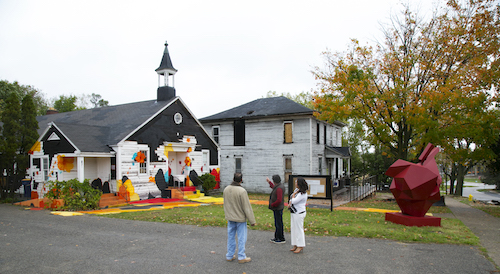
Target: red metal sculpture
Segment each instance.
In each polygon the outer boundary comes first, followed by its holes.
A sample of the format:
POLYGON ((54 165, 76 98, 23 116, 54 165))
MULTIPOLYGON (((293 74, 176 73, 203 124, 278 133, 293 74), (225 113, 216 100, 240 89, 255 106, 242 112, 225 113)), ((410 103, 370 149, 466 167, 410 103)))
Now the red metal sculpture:
POLYGON ((440 196, 439 187, 442 180, 434 157, 439 152, 438 148, 429 143, 420 156, 417 164, 405 161, 401 159, 392 164, 386 172, 387 175, 393 178, 390 188, 402 213, 386 213, 386 220, 396 223, 411 226, 440 226, 440 218, 425 216, 425 215, 434 202, 440 201, 440 196))

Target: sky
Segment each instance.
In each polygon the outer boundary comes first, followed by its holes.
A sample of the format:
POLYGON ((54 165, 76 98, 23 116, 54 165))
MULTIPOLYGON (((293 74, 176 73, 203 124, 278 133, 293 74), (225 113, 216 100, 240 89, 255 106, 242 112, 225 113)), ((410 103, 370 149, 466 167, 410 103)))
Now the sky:
MULTIPOLYGON (((43 93, 46 100, 62 96, 99 94, 112 105, 122 104, 155 99, 158 85, 158 76, 155 70, 160 64, 166 41, 173 65, 178 71, 174 77, 176 92, 198 119, 202 118, 266 96, 269 91, 294 94, 316 90, 318 83, 311 72, 316 66, 322 68, 325 62, 322 51, 345 52, 352 37, 363 43, 372 45, 381 40, 381 26, 389 23, 390 17, 400 14, 401 0, 375 0, 278 1, 164 0, 160 1, 94 0, 79 1, 63 0, 0 0, 0 79, 34 87, 43 93)), ((422 14, 430 13, 433 0, 415 0, 410 3, 422 14)))

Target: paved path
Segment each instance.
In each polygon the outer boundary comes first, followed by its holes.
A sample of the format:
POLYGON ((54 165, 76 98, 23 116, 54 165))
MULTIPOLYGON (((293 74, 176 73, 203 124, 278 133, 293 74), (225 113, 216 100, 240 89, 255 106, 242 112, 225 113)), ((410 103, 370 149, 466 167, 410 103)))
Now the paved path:
POLYGON ((486 202, 494 200, 499 201, 500 201, 500 193, 496 193, 488 191, 477 191, 480 190, 495 189, 496 185, 488 185, 481 183, 468 182, 464 182, 464 184, 462 196, 465 197, 469 197, 469 195, 472 195, 474 200, 482 201, 486 201, 486 202))
MULTIPOLYGON (((22 207, 0 204, 0 273, 6 274, 11 273, 385 273, 491 273, 496 270, 494 265, 484 257, 476 247, 455 245, 402 243, 388 240, 335 237, 306 237, 307 246, 302 254, 294 254, 289 251, 289 244, 279 245, 270 243, 273 232, 249 230, 246 254, 252 258, 252 262, 245 264, 225 261, 226 243, 226 229, 217 227, 203 227, 105 218, 86 214, 81 216, 66 217, 56 216, 45 210, 38 211, 26 210, 22 207)), ((288 240, 290 235, 286 234, 288 240)))
POLYGON ((480 240, 482 246, 487 249, 488 254, 498 267, 500 264, 500 219, 492 216, 480 210, 467 205, 447 196, 445 200, 445 203, 455 216, 457 218, 463 222, 480 240))

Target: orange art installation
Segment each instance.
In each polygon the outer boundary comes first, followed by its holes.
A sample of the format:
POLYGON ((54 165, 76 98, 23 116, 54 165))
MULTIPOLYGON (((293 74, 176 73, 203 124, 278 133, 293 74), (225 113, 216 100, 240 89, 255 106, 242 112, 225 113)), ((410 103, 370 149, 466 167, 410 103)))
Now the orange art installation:
POLYGON ((146 155, 142 152, 140 151, 136 153, 136 156, 134 160, 137 162, 141 163, 145 163, 144 162, 146 158, 146 155))
POLYGON ((64 157, 64 155, 58 155, 57 158, 57 165, 58 169, 64 171, 69 172, 73 169, 74 165, 74 158, 72 157, 64 157))

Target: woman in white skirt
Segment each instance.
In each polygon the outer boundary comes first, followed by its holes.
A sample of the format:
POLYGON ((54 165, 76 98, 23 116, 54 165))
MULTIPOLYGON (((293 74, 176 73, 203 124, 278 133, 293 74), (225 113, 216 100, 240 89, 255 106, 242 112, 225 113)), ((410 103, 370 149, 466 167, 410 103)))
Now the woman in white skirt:
POLYGON ((295 253, 300 253, 305 246, 304 221, 306 214, 306 209, 307 195, 308 185, 304 178, 298 177, 295 185, 295 189, 289 200, 288 207, 291 213, 291 243, 292 247, 291 251, 295 253))

